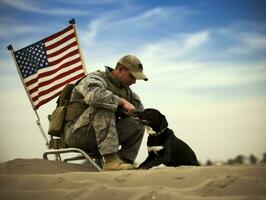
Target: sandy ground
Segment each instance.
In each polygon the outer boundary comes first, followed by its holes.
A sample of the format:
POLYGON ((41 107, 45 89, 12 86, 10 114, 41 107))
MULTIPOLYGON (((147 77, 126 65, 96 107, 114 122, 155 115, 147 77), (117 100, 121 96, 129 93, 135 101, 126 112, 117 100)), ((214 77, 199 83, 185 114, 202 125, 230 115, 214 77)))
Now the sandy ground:
POLYGON ((22 199, 29 200, 34 199, 43 200, 62 200, 89 199, 94 200, 109 199, 126 200, 153 200, 164 199, 168 200, 177 199, 205 199, 247 200, 260 199, 266 199, 266 165, 211 166, 191 167, 184 166, 176 168, 165 167, 148 170, 115 171, 107 172, 93 172, 87 165, 73 164, 68 164, 60 162, 50 161, 39 159, 17 159, 0 164, 0 199, 22 199))

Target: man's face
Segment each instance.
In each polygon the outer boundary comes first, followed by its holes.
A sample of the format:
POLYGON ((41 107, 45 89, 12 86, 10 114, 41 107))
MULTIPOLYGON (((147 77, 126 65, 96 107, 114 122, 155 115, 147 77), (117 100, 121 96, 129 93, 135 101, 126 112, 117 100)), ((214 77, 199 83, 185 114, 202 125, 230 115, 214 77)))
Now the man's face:
POLYGON ((120 70, 120 75, 119 77, 121 82, 124 87, 128 87, 133 84, 135 84, 136 80, 132 75, 128 69, 126 68, 124 68, 120 70))

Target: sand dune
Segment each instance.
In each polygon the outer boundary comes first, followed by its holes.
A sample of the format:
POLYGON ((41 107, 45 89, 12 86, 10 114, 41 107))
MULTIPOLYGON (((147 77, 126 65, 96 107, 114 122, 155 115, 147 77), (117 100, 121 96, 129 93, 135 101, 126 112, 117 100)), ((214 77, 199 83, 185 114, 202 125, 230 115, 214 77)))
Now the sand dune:
POLYGON ((15 160, 0 164, 0 199, 41 199, 71 200, 74 199, 99 199, 136 200, 148 200, 165 199, 169 200, 176 199, 220 199, 225 200, 243 199, 247 200, 258 199, 266 199, 266 165, 260 165, 219 166, 183 167, 173 168, 165 167, 148 170, 113 171, 111 172, 92 172, 88 165, 68 164, 60 162, 49 161, 38 159, 17 159, 15 160))

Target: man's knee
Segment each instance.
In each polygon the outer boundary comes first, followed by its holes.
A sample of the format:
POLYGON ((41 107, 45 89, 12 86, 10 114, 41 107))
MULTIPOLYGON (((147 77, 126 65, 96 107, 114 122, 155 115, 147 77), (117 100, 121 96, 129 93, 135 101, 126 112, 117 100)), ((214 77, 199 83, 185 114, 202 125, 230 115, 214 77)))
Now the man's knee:
POLYGON ((93 128, 94 126, 95 130, 99 130, 99 131, 107 128, 110 127, 113 122, 115 122, 115 114, 112 112, 105 109, 99 109, 94 115, 92 120, 93 128))
POLYGON ((65 140, 66 144, 70 147, 74 147, 82 149, 86 151, 94 152, 97 148, 97 145, 94 132, 91 126, 89 125, 87 125, 76 130, 74 130, 73 126, 73 122, 72 122, 68 124, 67 125, 65 129, 66 131, 65 140))
POLYGON ((99 150, 100 151, 102 155, 113 153, 118 151, 119 146, 118 135, 117 136, 116 122, 115 113, 107 110, 105 109, 99 109, 95 114, 92 120, 92 124, 95 132, 97 142, 99 150))

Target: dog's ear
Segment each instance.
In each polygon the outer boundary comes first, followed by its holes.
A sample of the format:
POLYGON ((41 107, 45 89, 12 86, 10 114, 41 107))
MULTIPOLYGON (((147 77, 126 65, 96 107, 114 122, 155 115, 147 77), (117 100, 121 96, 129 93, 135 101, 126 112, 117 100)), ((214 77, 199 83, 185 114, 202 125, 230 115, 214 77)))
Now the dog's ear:
POLYGON ((167 129, 168 123, 165 116, 161 114, 160 116, 161 120, 162 124, 161 122, 160 128, 160 131, 164 130, 166 127, 167 129))

